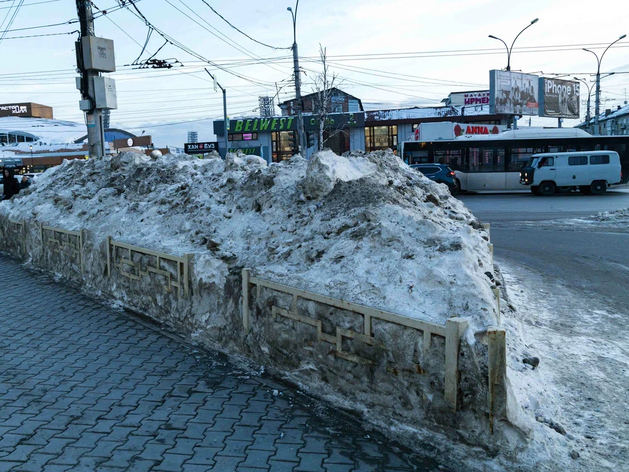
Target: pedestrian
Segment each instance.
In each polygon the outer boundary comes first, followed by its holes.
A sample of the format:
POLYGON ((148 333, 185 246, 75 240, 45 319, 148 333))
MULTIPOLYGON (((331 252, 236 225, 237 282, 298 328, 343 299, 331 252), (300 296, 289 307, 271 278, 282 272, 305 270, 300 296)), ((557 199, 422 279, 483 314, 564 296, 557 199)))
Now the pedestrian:
POLYGON ((26 175, 23 175, 22 178, 21 183, 20 181, 19 186, 20 190, 26 189, 26 188, 30 187, 31 183, 26 175))
POLYGON ((7 200, 11 198, 15 195, 19 193, 20 189, 19 183, 15 177, 13 169, 9 168, 5 168, 3 174, 3 193, 2 200, 7 200))

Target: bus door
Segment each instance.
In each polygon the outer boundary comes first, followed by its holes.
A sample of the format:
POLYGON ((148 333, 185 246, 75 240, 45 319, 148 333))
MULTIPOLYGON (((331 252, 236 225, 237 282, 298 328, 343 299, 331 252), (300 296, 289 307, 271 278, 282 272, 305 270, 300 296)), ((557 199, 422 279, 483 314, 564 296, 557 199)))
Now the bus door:
POLYGON ((469 190, 474 190, 478 191, 487 190, 506 190, 505 153, 504 148, 484 147, 470 147, 468 150, 469 172, 467 185, 469 190))

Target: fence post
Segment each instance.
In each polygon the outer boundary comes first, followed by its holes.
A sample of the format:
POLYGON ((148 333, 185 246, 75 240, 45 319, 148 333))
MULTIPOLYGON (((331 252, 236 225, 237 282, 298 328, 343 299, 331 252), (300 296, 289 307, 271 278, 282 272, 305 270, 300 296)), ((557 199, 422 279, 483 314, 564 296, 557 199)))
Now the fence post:
POLYGON ((189 296, 189 267, 192 256, 192 254, 184 254, 184 261, 185 259, 183 275, 184 279, 183 283, 184 289, 184 298, 188 298, 189 296))
POLYGON ((492 288, 496 301, 497 305, 497 320, 500 325, 501 322, 501 316, 500 297, 500 292, 499 288, 495 287, 496 288, 492 288))
POLYGON ((482 225, 483 227, 486 231, 488 235, 489 241, 491 241, 490 234, 490 223, 483 223, 482 225))
POLYGON ((107 236, 106 242, 107 268, 107 275, 109 279, 111 276, 111 256, 110 251, 111 241, 111 237, 107 236))
POLYGON ((247 335, 250 329, 250 321, 249 298, 249 280, 250 278, 249 269, 243 268, 242 273, 242 303, 243 325, 244 330, 247 335))
POLYGON ((491 328, 487 330, 488 339, 488 366, 489 370, 488 387, 488 403, 490 426, 490 434, 494 433, 494 421, 497 399, 500 403, 500 410, 499 414, 503 414, 506 410, 506 389, 504 384, 506 376, 506 346, 505 329, 491 328))
POLYGON ((451 318, 446 321, 445 361, 445 391, 444 395, 446 401, 456 412, 458 404, 458 382, 459 378, 458 363, 460 340, 468 324, 467 321, 461 318, 451 318))

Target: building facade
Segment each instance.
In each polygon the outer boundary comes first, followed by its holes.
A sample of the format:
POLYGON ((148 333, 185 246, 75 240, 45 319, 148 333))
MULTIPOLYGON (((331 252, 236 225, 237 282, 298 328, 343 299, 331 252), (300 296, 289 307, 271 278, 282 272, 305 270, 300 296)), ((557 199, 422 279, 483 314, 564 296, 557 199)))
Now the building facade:
MULTIPOLYGON (((616 110, 608 109, 599 116, 600 135, 629 135, 629 105, 626 104, 622 107, 618 106, 616 110)), ((592 134, 596 134, 596 123, 595 118, 591 118, 589 122, 582 122, 576 127, 582 129, 592 134)))
MULTIPOLYGON (((451 121, 463 124, 469 123, 487 125, 511 126, 512 115, 496 114, 490 113, 489 104, 483 102, 486 98, 485 92, 464 92, 471 95, 469 100, 460 106, 452 105, 369 111, 362 111, 362 103, 359 99, 334 88, 338 97, 339 107, 330 109, 344 111, 328 113, 323 128, 323 136, 324 146, 339 154, 349 151, 373 151, 389 149, 397 151, 399 142, 415 140, 420 123, 427 123, 451 121)), ((277 162, 292 157, 296 152, 297 117, 294 113, 295 99, 280 104, 282 116, 268 118, 246 117, 230 120, 228 131, 229 150, 259 155, 269 162, 277 162)), ((305 97, 304 125, 311 144, 307 151, 307 158, 318 149, 320 124, 316 108, 312 108, 312 94, 305 97)), ((223 120, 215 120, 214 131, 218 139, 219 149, 223 150, 223 120)), ((451 94, 451 98, 459 99, 455 94, 451 94)))

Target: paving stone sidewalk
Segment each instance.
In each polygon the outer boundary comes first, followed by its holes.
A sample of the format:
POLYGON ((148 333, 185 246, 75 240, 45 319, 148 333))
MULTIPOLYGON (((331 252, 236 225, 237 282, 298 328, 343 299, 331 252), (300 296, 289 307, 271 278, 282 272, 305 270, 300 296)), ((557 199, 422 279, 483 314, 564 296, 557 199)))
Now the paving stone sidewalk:
POLYGON ((115 311, 43 275, 26 270, 15 261, 0 255, 0 471, 165 471, 272 472, 305 471, 434 471, 446 468, 362 428, 358 422, 271 379, 236 367, 223 355, 195 349, 126 314, 115 311))

